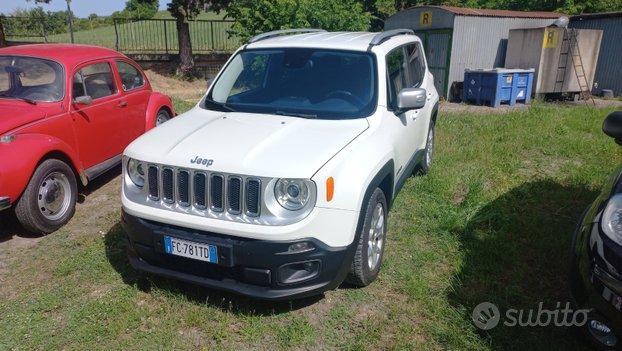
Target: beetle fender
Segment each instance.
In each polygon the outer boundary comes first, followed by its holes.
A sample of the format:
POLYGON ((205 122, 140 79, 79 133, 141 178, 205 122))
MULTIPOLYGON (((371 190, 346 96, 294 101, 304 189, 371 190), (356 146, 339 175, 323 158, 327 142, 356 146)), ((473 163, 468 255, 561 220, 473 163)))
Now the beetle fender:
POLYGON ((55 154, 64 158, 70 163, 69 166, 73 168, 84 182, 85 178, 80 176, 83 172, 81 165, 78 161, 77 153, 63 141, 57 138, 48 135, 38 134, 18 134, 11 143, 0 144, 0 159, 4 161, 0 165, 0 176, 2 180, 0 191, 1 195, 10 197, 11 201, 15 201, 21 195, 28 183, 35 169, 40 162, 46 155, 55 154))
POLYGON ((149 131, 150 129, 154 128, 158 112, 164 107, 168 108, 169 112, 171 113, 171 117, 175 117, 175 113, 171 99, 167 96, 163 94, 153 91, 149 99, 146 115, 146 120, 145 131, 149 131))

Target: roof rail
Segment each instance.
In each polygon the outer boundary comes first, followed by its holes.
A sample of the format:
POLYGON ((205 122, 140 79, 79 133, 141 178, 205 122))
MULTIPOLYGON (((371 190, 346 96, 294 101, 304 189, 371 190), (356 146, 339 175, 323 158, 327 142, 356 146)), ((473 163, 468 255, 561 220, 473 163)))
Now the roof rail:
POLYGON ((395 30, 390 30, 377 33, 372 39, 369 45, 371 47, 370 48, 374 46, 379 45, 392 37, 399 35, 409 34, 414 35, 414 31, 410 29, 393 29, 395 30))
POLYGON ((257 42, 263 40, 272 38, 283 35, 292 34, 312 33, 319 32, 326 32, 326 30, 320 29, 309 29, 300 28, 296 29, 288 29, 272 31, 260 34, 255 36, 248 40, 247 44, 257 42))

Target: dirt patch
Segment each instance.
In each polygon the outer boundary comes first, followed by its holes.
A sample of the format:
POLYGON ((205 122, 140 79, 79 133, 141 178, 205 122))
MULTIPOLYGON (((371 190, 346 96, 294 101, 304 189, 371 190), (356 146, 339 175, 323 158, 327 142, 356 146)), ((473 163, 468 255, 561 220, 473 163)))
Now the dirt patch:
POLYGON ((167 94, 167 95, 194 102, 199 100, 207 90, 207 83, 205 80, 199 79, 192 81, 183 81, 175 77, 164 75, 153 70, 146 70, 145 72, 154 90, 167 94))

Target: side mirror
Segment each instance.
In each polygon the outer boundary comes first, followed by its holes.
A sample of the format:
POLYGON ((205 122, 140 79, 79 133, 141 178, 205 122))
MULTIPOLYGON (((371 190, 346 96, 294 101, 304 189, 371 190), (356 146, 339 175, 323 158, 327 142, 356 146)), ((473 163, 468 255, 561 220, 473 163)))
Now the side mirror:
POLYGON ((425 106, 427 98, 427 93, 425 89, 421 88, 405 88, 400 91, 397 97, 397 107, 399 112, 402 112, 410 110, 423 108, 425 106))
POLYGON ((93 100, 91 96, 85 95, 86 96, 81 96, 77 97, 74 99, 74 103, 78 105, 91 105, 93 100))
POLYGON ((617 111, 609 114, 605 120, 602 128, 604 133, 609 136, 615 139, 618 144, 622 145, 622 111, 617 111))

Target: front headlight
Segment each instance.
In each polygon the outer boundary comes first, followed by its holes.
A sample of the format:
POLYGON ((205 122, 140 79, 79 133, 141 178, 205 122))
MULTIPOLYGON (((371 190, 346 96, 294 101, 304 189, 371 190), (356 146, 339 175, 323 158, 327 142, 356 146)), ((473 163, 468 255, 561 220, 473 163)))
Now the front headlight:
POLYGON ((275 185, 274 193, 277 201, 282 207, 288 210, 295 211, 302 209, 309 201, 311 197, 310 185, 306 182, 310 181, 299 179, 279 179, 275 185))
POLYGON ((142 188, 145 182, 145 175, 142 163, 134 159, 129 158, 127 165, 127 172, 129 177, 135 185, 142 188))
POLYGON ((601 225, 603 230, 606 235, 617 243, 622 245, 622 194, 617 194, 610 198, 601 218, 601 225))

